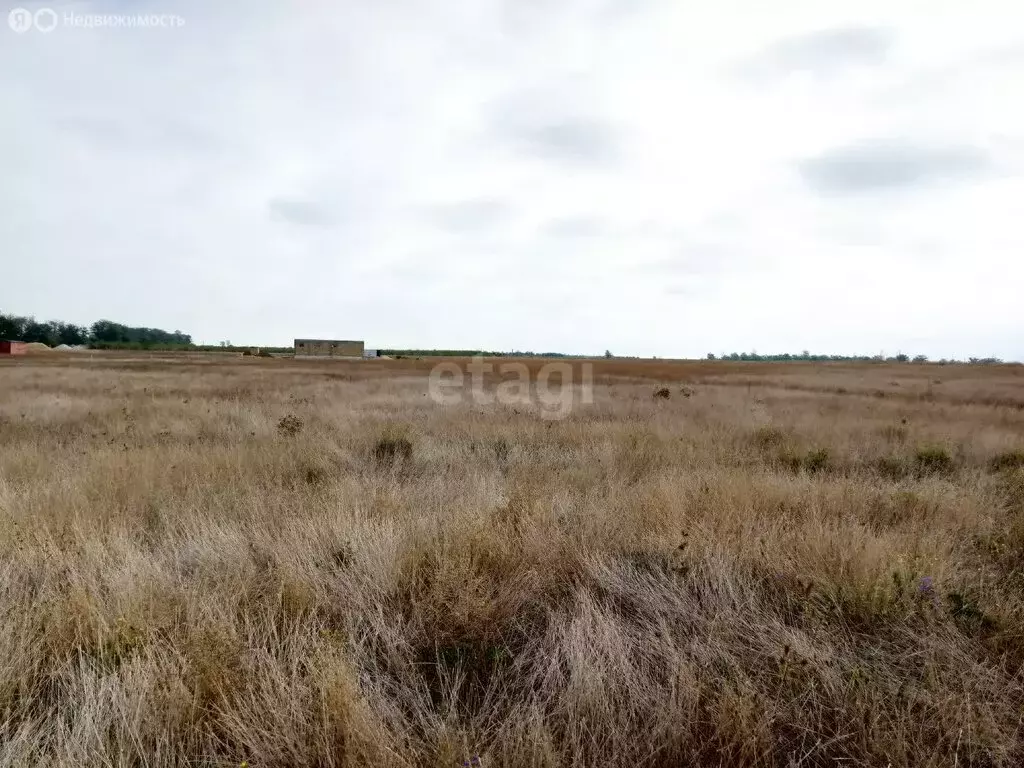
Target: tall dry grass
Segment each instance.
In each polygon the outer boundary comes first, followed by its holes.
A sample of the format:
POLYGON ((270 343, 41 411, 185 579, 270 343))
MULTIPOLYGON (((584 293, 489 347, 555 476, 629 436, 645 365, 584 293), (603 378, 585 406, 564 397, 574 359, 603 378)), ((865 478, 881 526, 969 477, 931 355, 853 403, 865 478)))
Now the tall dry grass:
POLYGON ((812 766, 1015 766, 1023 763, 1024 409, 1018 368, 598 364, 595 402, 562 421, 543 421, 533 409, 470 403, 440 408, 427 397, 426 362, 311 363, 196 357, 85 355, 0 363, 0 765, 205 766, 459 766, 476 754, 484 766, 812 766))

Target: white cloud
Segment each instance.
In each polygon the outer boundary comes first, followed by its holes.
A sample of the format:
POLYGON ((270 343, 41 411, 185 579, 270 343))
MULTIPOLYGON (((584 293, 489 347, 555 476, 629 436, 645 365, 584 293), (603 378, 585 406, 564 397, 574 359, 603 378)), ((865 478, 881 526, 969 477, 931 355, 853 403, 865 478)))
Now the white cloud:
POLYGON ((746 349, 851 352, 904 349, 929 355, 1023 357, 1020 304, 1013 287, 1024 283, 1024 234, 1016 224, 1024 188, 1024 113, 1015 94, 1024 70, 1024 10, 997 0, 969 7, 912 0, 829 3, 788 0, 766 6, 735 0, 701 7, 658 0, 465 0, 282 4, 96 1, 56 6, 59 13, 174 13, 186 20, 181 28, 0 31, 0 93, 5 94, 0 173, 0 308, 81 322, 101 318, 190 330, 198 339, 287 344, 295 336, 365 337, 372 346, 489 347, 673 356, 746 349))

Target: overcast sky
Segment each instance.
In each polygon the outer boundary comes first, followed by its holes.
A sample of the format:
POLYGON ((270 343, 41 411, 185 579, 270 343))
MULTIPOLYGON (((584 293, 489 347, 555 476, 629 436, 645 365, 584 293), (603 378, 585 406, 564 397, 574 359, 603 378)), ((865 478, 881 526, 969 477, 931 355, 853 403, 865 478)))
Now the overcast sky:
POLYGON ((85 323, 101 318, 186 331, 203 342, 290 344, 293 337, 364 338, 370 347, 472 348, 675 356, 750 350, 1024 357, 1024 6, 1013 0, 773 0, 395 0, 16 3, 32 11, 51 6, 61 19, 56 30, 15 32, 4 23, 15 2, 0 0, 0 310, 85 323), (66 13, 177 14, 185 24, 148 29, 68 27, 66 13))

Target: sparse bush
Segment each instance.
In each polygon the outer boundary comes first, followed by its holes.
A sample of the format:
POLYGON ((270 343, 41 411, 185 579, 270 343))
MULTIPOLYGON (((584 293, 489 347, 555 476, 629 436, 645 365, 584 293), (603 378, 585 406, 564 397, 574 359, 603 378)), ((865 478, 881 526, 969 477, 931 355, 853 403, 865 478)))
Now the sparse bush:
POLYGON ((878 459, 874 462, 873 466, 876 472, 883 477, 890 480, 895 481, 902 480, 911 475, 912 471, 905 459, 897 456, 886 456, 878 459))
POLYGON ((798 474, 802 465, 802 456, 788 449, 783 448, 778 451, 776 458, 777 464, 783 468, 794 474, 798 474))
POLYGON ((326 469, 320 466, 312 465, 306 465, 301 472, 304 480, 307 485, 318 486, 325 484, 328 479, 328 473, 326 469))
POLYGON ((507 463, 511 450, 511 446, 508 441, 503 438, 497 438, 493 444, 493 448, 496 460, 501 464, 507 463))
POLYGON ((778 452, 777 460, 780 465, 795 474, 803 471, 809 474, 817 474, 829 468, 830 453, 826 448, 814 449, 802 454, 783 448, 778 452))
POLYGON ((350 541, 345 541, 331 553, 331 559, 334 566, 340 569, 348 568, 352 563, 354 559, 354 549, 350 541))
POLYGON ((943 448, 939 446, 926 446, 918 449, 915 455, 915 468, 918 476, 937 475, 947 475, 953 472, 955 468, 955 463, 951 455, 943 448))
POLYGON ((781 446, 787 441, 786 433, 776 427, 770 426, 762 426, 753 432, 753 441, 757 447, 763 450, 781 446))
POLYGON ((809 473, 814 474, 823 471, 828 468, 830 455, 826 448, 820 448, 809 451, 804 457, 802 463, 803 469, 809 473))
POLYGON ((287 436, 293 436, 299 433, 303 427, 303 423, 301 419, 293 414, 290 414, 283 417, 278 423, 277 427, 279 434, 287 436))
POLYGON ((404 436, 390 433, 386 433, 375 444, 373 450, 373 458, 378 465, 389 466, 401 462, 408 461, 412 458, 413 448, 412 442, 404 436))
POLYGON ((990 468, 992 472, 1000 472, 1024 467, 1024 450, 1012 450, 1000 454, 994 457, 990 462, 990 468))

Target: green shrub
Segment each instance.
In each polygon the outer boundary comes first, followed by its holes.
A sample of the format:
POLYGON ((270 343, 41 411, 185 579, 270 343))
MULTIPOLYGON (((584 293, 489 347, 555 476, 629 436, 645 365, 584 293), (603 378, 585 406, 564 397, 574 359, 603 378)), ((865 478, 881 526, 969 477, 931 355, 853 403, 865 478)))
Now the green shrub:
POLYGON ((934 475, 946 475, 952 473, 955 468, 955 462, 947 450, 939 446, 926 446, 918 449, 915 455, 915 468, 919 476, 934 475))
POLYGON ((990 468, 992 472, 1000 472, 1024 467, 1024 450, 1014 450, 999 454, 990 461, 990 468))
POLYGON ((787 449, 781 449, 777 455, 777 463, 794 474, 798 474, 800 470, 802 462, 801 456, 787 449))
POLYGON ((777 453, 777 461, 783 467, 796 474, 802 470, 810 474, 816 474, 828 469, 830 457, 828 449, 824 448, 815 449, 802 454, 783 448, 777 453))
POLYGON ((413 450, 413 446, 410 440, 405 437, 391 434, 385 434, 376 443, 373 450, 373 456, 376 463, 383 466, 392 465, 398 462, 411 460, 413 450))
POLYGON ((808 452, 803 458, 802 463, 803 469, 811 474, 815 474, 828 468, 829 462, 829 451, 825 448, 820 448, 808 452))
POLYGON ((753 434, 753 442, 761 449, 766 449, 783 445, 786 441, 786 434, 781 430, 775 427, 769 426, 764 426, 757 429, 753 434))
POLYGON ((911 474, 911 470, 906 460, 901 457, 895 456, 888 456, 880 458, 874 462, 874 469, 880 475, 890 480, 896 481, 904 479, 911 474))

